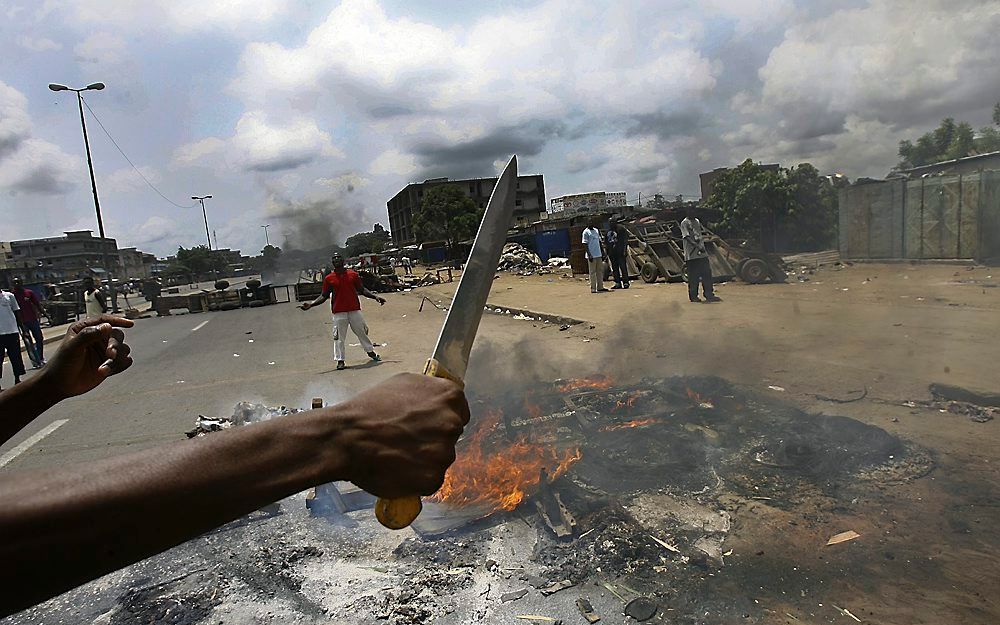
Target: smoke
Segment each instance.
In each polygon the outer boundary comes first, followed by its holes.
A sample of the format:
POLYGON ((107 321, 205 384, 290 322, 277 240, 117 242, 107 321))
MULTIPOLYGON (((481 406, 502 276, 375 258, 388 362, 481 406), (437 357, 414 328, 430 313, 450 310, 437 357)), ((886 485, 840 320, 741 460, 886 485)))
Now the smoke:
POLYGON ((268 194, 264 210, 265 217, 277 226, 276 230, 282 234, 282 247, 286 250, 296 249, 306 251, 323 249, 343 245, 345 239, 355 233, 370 230, 370 218, 366 216, 363 203, 354 194, 355 184, 326 184, 321 194, 316 194, 298 199, 290 197, 285 189, 273 184, 266 185, 268 194))

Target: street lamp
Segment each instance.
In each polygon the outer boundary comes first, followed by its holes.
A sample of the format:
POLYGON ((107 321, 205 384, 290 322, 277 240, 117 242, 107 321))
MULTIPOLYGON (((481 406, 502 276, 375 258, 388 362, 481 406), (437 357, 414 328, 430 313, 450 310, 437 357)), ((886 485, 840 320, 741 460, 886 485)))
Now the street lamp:
POLYGON ((270 223, 266 225, 262 225, 260 226, 264 229, 265 239, 265 247, 269 245, 268 232, 268 230, 266 230, 270 227, 270 223))
POLYGON ((207 219, 207 213, 205 208, 205 204, 204 200, 212 198, 212 195, 207 195, 205 196, 191 196, 191 200, 195 200, 200 202, 203 211, 203 215, 206 231, 206 236, 208 243, 208 247, 211 251, 212 246, 207 219))
POLYGON ((108 265, 107 252, 105 241, 105 233, 99 200, 91 153, 83 108, 83 102, 81 92, 89 90, 103 90, 106 86, 101 81, 90 84, 83 88, 71 88, 62 84, 50 83, 47 87, 52 91, 74 91, 78 98, 78 104, 92 188, 101 242, 102 257, 104 268, 107 273, 111 289, 113 311, 118 313, 117 298, 117 292, 113 283, 113 275, 108 265))

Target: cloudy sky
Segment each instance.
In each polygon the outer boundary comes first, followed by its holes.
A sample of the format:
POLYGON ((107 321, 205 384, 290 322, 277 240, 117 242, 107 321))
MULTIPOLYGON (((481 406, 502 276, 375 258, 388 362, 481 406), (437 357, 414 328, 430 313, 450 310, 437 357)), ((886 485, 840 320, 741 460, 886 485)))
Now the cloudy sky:
POLYGON ((160 255, 205 241, 200 209, 190 207, 190 195, 213 194, 208 215, 220 245, 255 253, 264 245, 261 224, 270 224, 272 242, 317 246, 386 221, 385 202, 407 182, 434 176, 488 176, 512 153, 518 153, 521 172, 545 174, 547 196, 593 190, 698 195, 697 173, 750 158, 789 165, 808 160, 827 173, 882 176, 894 163, 897 142, 930 129, 945 115, 985 125, 1000 91, 1000 3, 962 0, 690 0, 547 1, 344 0, 0 0, 0 196, 0 240, 54 235, 68 229, 97 229, 74 95, 48 91, 49 81, 78 86, 102 80, 108 89, 84 94, 93 111, 144 176, 171 201, 156 194, 128 164, 92 117, 87 118, 107 235, 160 255))

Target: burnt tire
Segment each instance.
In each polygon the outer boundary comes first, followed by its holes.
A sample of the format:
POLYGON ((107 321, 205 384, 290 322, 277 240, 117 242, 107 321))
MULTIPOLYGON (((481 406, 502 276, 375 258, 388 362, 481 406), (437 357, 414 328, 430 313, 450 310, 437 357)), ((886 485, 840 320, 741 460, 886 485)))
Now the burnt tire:
POLYGON ((223 302, 219 307, 219 311, 226 311, 237 310, 242 306, 237 302, 223 302))
POLYGON ((231 284, 226 280, 217 280, 214 285, 217 290, 224 290, 228 288, 231 284))
POLYGON ((251 279, 246 282, 246 286, 248 289, 255 290, 261 286, 261 281, 257 279, 251 279))
POLYGON ((770 274, 767 264, 764 260, 756 258, 750 258, 741 263, 742 266, 739 273, 739 277, 744 281, 750 284, 759 284, 764 282, 769 278, 770 274))
POLYGON ((640 269, 640 278, 647 283, 655 283, 659 277, 659 273, 658 269, 654 263, 647 261, 642 266, 640 269))
POLYGON ((251 308, 256 308, 263 307, 266 303, 261 300, 253 300, 249 302, 248 306, 251 308))

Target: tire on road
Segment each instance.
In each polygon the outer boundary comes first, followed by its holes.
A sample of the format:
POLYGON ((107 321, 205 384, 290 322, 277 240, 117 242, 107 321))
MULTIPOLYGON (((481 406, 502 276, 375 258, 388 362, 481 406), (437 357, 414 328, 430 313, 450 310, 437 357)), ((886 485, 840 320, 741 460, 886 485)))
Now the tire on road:
POLYGON ((657 267, 652 261, 646 261, 640 269, 640 276, 643 281, 647 283, 655 283, 660 275, 657 267))
POLYGON ((228 288, 231 284, 226 280, 219 280, 215 282, 214 287, 218 290, 224 290, 228 288))
POLYGON ((246 287, 249 289, 254 290, 260 287, 262 283, 259 279, 251 279, 246 282, 246 287))
POLYGON ((757 258, 750 258, 741 263, 739 277, 744 281, 751 284, 759 284, 765 282, 768 278, 770 274, 767 264, 764 260, 757 258))
POLYGON ((228 311, 235 310, 240 308, 240 304, 237 302, 224 302, 219 306, 219 310, 224 311, 228 311))
POLYGON ((248 306, 251 308, 257 308, 262 307, 266 304, 263 301, 259 300, 253 300, 249 302, 248 306))

